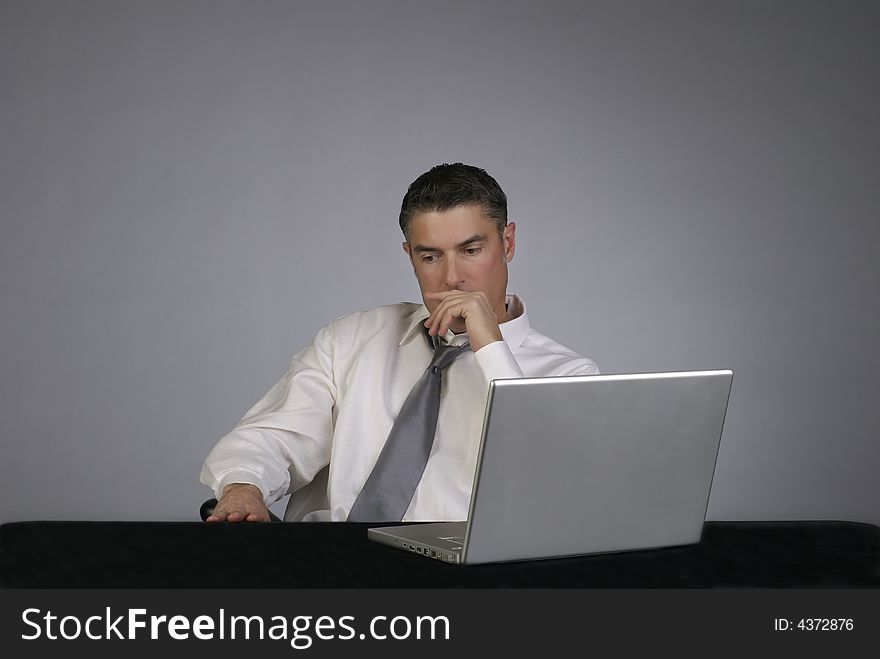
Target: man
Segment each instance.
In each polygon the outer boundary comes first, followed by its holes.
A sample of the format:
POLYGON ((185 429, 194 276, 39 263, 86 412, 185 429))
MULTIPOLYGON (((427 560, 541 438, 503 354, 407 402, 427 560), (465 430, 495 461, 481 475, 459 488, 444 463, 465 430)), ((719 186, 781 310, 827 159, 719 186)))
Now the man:
POLYGON ((405 238, 403 248, 415 272, 424 304, 401 303, 346 315, 321 329, 311 344, 292 357, 287 373, 272 388, 211 451, 202 468, 201 481, 214 489, 219 501, 209 522, 269 521, 267 507, 290 491, 286 520, 384 521, 466 520, 489 381, 504 378, 598 374, 597 365, 531 329, 522 300, 507 292, 508 266, 515 253, 516 224, 507 220, 507 198, 494 178, 481 169, 458 163, 438 165, 414 180, 404 197, 399 220, 405 238), (422 386, 432 361, 443 349, 455 355, 440 370, 439 409, 429 427, 425 456, 394 520, 372 511, 369 500, 395 488, 379 465, 417 440, 409 431, 396 430, 402 443, 395 446, 389 438, 396 423, 405 424, 404 402, 422 386))

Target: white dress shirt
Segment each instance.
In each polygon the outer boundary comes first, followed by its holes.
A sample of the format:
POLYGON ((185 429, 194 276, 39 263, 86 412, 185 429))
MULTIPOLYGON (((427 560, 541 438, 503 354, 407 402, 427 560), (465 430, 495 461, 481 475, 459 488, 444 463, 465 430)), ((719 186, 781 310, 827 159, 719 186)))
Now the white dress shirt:
MULTIPOLYGON (((344 521, 377 460, 403 402, 431 360, 432 351, 422 326, 429 314, 424 304, 400 303, 345 315, 320 330, 312 343, 293 356, 286 373, 213 448, 203 464, 200 479, 219 496, 230 483, 251 483, 260 489, 267 505, 292 492, 285 519, 309 521, 344 521)), ((438 422, 434 443, 427 465, 403 521, 466 520, 490 379, 598 374, 597 365, 532 329, 520 297, 507 295, 508 320, 499 325, 504 340, 491 343, 476 351, 466 351, 443 371, 438 422)), ((455 345, 467 341, 467 335, 448 332, 444 340, 455 345)))

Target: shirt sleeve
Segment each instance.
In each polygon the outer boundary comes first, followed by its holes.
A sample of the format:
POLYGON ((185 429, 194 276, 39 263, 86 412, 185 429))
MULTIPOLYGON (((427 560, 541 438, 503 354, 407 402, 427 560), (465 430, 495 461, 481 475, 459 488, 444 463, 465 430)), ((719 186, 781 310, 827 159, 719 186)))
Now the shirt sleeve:
POLYGON ((332 324, 320 331, 311 344, 292 357, 287 373, 245 415, 231 432, 222 437, 208 455, 202 467, 200 478, 202 483, 212 488, 218 498, 226 486, 232 483, 249 483, 259 488, 267 505, 304 486, 329 462, 333 430, 333 411, 337 394, 333 373, 334 336, 332 324))
POLYGON ((476 359, 482 370, 487 382, 496 379, 524 378, 523 372, 511 351, 506 341, 494 341, 481 348, 474 353, 476 359))
POLYGON ((496 379, 506 379, 527 377, 523 368, 528 371, 530 377, 569 376, 592 375, 599 374, 599 368, 595 362, 574 353, 557 344, 555 350, 544 349, 527 357, 520 352, 520 358, 526 360, 521 362, 516 359, 506 341, 495 341, 475 352, 475 357, 482 370, 487 382, 496 379))
POLYGON ((582 357, 572 362, 571 370, 566 375, 576 376, 589 375, 596 375, 600 374, 598 365, 590 359, 582 357))

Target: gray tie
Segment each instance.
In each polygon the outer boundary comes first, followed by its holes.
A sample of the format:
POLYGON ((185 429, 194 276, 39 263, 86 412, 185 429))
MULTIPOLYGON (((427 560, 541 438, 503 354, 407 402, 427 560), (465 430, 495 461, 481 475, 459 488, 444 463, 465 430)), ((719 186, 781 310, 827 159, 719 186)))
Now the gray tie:
POLYGON ((435 347, 431 363, 412 389, 403 404, 375 466, 349 512, 348 521, 400 521, 408 508, 425 468, 433 444, 439 409, 442 370, 469 347, 469 342, 460 346, 442 345, 435 347))

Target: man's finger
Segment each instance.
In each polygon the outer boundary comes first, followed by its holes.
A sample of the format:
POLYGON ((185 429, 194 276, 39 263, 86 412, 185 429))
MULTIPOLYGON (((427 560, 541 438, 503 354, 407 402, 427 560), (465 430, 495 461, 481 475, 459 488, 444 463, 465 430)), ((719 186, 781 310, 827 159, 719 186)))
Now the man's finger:
POLYGON ((452 323, 453 317, 456 310, 455 308, 449 308, 441 317, 438 329, 438 336, 445 336, 451 323, 452 323))
POLYGON ((458 294, 463 294, 466 292, 455 289, 454 290, 444 291, 431 291, 425 292, 425 297, 438 298, 442 299, 458 294))
POLYGON ((455 300, 443 299, 435 308, 429 319, 434 330, 437 330, 445 315, 449 313, 455 304, 455 300))
POLYGON ((447 333, 456 322, 459 319, 466 324, 466 319, 464 313, 465 308, 464 303, 456 302, 448 307, 445 314, 441 317, 440 331, 440 335, 443 336, 447 333))
POLYGON ((237 510, 235 511, 226 512, 224 511, 216 512, 206 518, 206 522, 223 522, 236 523, 244 521, 268 521, 268 514, 256 511, 252 512, 237 510))
POLYGON ((435 320, 432 326, 433 332, 439 336, 445 336, 448 331, 458 318, 464 319, 461 312, 462 308, 461 304, 452 304, 442 310, 438 310, 435 320))
POLYGON ((246 515, 245 511, 236 510, 229 513, 227 517, 227 522, 239 522, 245 519, 246 515))
POLYGON ((450 312, 448 309, 437 313, 431 329, 429 333, 429 336, 432 332, 438 336, 445 336, 445 331, 443 327, 450 312))

